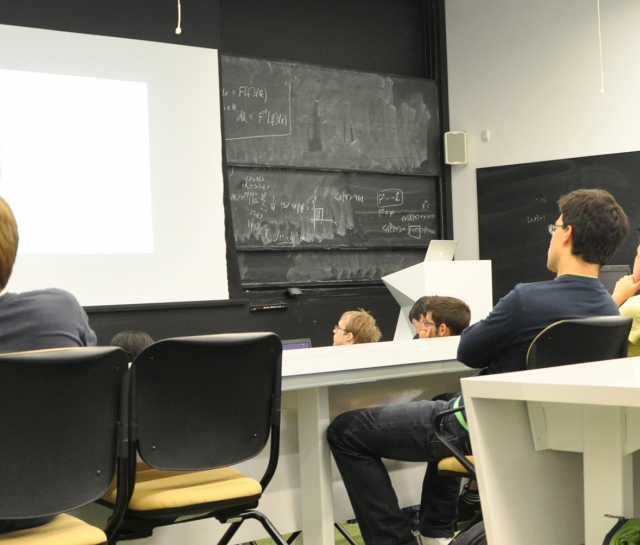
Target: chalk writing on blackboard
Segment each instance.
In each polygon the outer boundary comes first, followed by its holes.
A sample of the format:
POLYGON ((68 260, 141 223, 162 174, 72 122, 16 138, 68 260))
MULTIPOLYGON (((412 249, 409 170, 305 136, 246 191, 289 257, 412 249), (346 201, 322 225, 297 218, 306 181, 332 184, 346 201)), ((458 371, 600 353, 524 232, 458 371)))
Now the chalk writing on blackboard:
POLYGON ((281 137, 291 135, 292 130, 291 119, 291 84, 287 82, 280 82, 282 88, 274 89, 276 83, 271 84, 271 94, 268 87, 258 87, 251 85, 236 84, 231 88, 222 88, 226 140, 236 140, 258 138, 281 137))
POLYGON ((378 207, 383 208, 391 206, 401 206, 403 203, 403 195, 402 190, 398 189, 386 189, 377 193, 377 199, 378 207))
POLYGON ((435 176, 440 174, 440 129, 436 82, 429 80, 335 69, 297 63, 228 56, 223 55, 221 67, 223 109, 227 159, 230 164, 244 165, 378 171, 435 176))
POLYGON ((390 179, 397 176, 374 174, 284 170, 231 167, 229 174, 230 197, 237 249, 316 248, 426 247, 430 239, 437 238, 437 215, 429 210, 431 203, 436 201, 435 180, 428 178, 412 177, 402 178, 403 189, 390 188, 390 179))

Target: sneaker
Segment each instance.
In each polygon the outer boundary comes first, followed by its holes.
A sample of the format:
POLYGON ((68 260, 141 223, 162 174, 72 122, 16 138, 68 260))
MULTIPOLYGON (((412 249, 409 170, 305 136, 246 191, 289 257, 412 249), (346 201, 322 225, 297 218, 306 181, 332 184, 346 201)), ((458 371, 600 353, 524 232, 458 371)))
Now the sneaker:
POLYGON ((420 536, 422 544, 423 545, 448 545, 452 540, 452 538, 436 538, 430 537, 420 536))
POLYGON ((464 485, 458 501, 458 522, 465 522, 470 520, 481 511, 481 507, 479 495, 479 490, 469 490, 469 483, 464 485))

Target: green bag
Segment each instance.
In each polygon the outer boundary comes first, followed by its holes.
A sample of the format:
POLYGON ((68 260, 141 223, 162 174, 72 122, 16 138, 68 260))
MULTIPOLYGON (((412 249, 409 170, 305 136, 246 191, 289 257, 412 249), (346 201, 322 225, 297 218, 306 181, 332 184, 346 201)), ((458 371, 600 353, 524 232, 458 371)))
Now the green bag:
POLYGON ((640 545, 640 518, 627 519, 623 517, 611 517, 619 519, 614 526, 607 534, 604 539, 603 545, 640 545))

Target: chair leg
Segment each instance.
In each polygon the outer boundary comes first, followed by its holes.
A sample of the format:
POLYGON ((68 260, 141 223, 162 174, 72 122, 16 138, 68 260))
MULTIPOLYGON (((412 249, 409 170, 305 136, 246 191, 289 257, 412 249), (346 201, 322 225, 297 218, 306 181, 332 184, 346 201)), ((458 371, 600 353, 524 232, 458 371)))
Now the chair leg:
POLYGON ((221 539, 219 540, 218 545, 228 545, 229 542, 235 534, 239 528, 243 521, 231 523, 229 527, 221 539))
POLYGON ((338 522, 334 522, 334 526, 342 535, 350 545, 358 545, 358 544, 343 526, 338 522))
POLYGON ((248 518, 252 518, 260 522, 269 535, 273 540, 273 541, 279 545, 289 545, 278 532, 277 530, 270 521, 265 515, 257 511, 249 511, 242 514, 243 519, 248 518))
POLYGON ((289 545, 291 545, 295 540, 301 533, 301 531, 297 531, 293 533, 286 539, 286 540, 289 545))

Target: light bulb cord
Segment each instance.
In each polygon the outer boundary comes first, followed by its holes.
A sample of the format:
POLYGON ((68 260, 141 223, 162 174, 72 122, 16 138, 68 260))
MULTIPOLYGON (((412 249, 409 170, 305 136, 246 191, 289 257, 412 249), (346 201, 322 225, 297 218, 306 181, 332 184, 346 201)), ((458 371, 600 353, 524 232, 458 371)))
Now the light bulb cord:
POLYGON ((604 93, 604 76, 603 65, 602 42, 601 27, 600 4, 600 0, 597 0, 598 25, 599 46, 600 56, 600 61, 601 83, 601 93, 604 93))

